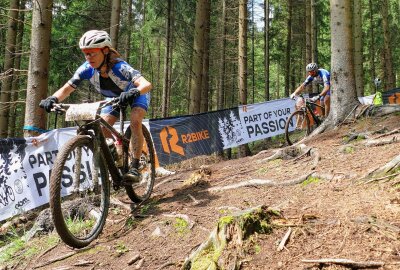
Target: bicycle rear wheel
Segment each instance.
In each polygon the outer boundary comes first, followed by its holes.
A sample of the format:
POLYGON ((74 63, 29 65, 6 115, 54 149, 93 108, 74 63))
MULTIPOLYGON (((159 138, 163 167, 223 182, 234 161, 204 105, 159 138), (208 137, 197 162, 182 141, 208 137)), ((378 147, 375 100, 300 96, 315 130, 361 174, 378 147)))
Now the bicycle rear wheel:
POLYGON ((81 248, 86 246, 96 239, 102 230, 106 221, 109 205, 110 187, 107 169, 104 158, 99 150, 94 153, 94 142, 91 137, 83 135, 78 135, 67 142, 58 154, 52 170, 50 181, 50 206, 53 220, 56 230, 63 241, 68 245, 75 248, 81 248))
MULTIPOLYGON (((139 170, 141 174, 140 181, 139 183, 132 186, 126 186, 125 188, 128 196, 133 202, 137 203, 141 203, 149 198, 152 192, 155 180, 155 154, 154 147, 150 133, 146 127, 142 124, 142 128, 144 139, 144 143, 140 160, 140 165, 139 170)), ((130 139, 131 135, 131 130, 129 126, 125 134, 126 138, 130 139)))
POLYGON ((285 136, 286 140, 289 145, 293 145, 294 143, 298 142, 310 134, 310 121, 305 111, 301 110, 298 110, 294 112, 289 116, 285 125, 285 136))

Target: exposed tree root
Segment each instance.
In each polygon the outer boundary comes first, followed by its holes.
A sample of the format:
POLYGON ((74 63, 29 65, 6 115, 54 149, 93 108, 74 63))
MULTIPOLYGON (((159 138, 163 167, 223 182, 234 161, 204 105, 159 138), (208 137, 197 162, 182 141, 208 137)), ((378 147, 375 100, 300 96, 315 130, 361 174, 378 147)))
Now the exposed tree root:
POLYGON ((255 233, 269 233, 272 231, 271 222, 271 218, 278 214, 264 206, 260 206, 254 208, 248 209, 231 216, 227 216, 220 218, 217 226, 211 233, 208 239, 203 243, 193 252, 187 257, 181 269, 183 270, 194 269, 238 269, 237 267, 241 265, 244 259, 242 248, 244 241, 250 236, 255 233))
POLYGON ((292 185, 299 184, 305 181, 313 173, 309 173, 304 175, 298 178, 280 182, 271 180, 263 179, 253 179, 240 182, 235 184, 210 188, 206 191, 211 192, 218 192, 245 187, 264 186, 288 186, 292 185))
MULTIPOLYGON (((396 173, 400 166, 400 154, 383 166, 379 168, 375 169, 367 174, 367 175, 362 178, 365 180, 371 180, 371 178, 379 178, 389 175, 387 174, 396 174, 396 173)), ((395 175, 392 177, 397 176, 395 175)))
POLYGON ((306 260, 302 260, 302 262, 307 263, 311 263, 323 265, 330 264, 335 264, 344 266, 356 269, 363 268, 378 268, 383 266, 386 264, 383 262, 368 261, 364 262, 357 262, 352 260, 346 259, 326 258, 326 259, 306 260))
POLYGON ((396 135, 388 138, 372 139, 368 140, 364 142, 364 145, 368 147, 378 146, 382 146, 383 145, 395 143, 399 141, 400 140, 400 136, 396 136, 396 135))

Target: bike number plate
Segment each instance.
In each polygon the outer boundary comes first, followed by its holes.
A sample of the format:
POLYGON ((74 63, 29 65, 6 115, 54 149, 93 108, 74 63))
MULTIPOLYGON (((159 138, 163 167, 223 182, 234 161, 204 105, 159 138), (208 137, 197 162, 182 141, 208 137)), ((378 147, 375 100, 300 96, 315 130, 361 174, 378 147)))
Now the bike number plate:
POLYGON ((71 104, 66 113, 66 117, 65 120, 68 121, 75 121, 90 120, 94 120, 96 119, 96 115, 98 111, 100 105, 100 101, 95 103, 91 103, 75 104, 71 104))

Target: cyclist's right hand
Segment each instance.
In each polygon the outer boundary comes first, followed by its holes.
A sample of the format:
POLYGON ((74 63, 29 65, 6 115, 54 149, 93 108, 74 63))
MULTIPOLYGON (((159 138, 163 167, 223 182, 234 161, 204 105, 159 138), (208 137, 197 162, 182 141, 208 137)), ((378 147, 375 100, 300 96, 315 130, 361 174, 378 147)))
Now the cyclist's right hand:
POLYGON ((50 112, 53 107, 55 103, 58 103, 58 98, 54 96, 49 96, 51 97, 47 97, 45 100, 41 100, 39 104, 40 107, 45 109, 48 112, 50 112))
POLYGON ((294 93, 292 93, 290 96, 291 99, 294 99, 298 96, 294 93))

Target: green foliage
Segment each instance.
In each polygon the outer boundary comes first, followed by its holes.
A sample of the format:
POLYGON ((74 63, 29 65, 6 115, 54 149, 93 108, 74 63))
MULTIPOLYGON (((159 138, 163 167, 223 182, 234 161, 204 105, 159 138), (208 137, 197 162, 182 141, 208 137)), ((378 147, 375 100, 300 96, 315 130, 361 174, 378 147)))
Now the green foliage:
POLYGON ((189 232, 189 225, 187 221, 185 219, 181 218, 175 218, 174 223, 173 225, 176 231, 179 235, 183 235, 189 232))

